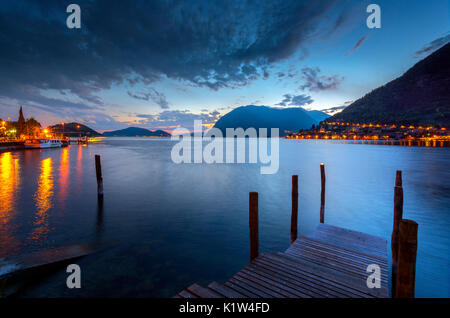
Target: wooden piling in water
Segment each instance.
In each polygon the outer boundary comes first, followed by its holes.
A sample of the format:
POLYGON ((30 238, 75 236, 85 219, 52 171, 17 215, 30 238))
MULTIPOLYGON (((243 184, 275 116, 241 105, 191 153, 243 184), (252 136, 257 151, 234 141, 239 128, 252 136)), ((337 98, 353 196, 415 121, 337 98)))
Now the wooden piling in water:
POLYGON ((403 187, 402 186, 402 172, 401 170, 397 170, 396 173, 396 177, 395 186, 403 187))
POLYGON ((103 199, 103 186, 102 171, 101 166, 100 155, 95 155, 95 161, 96 173, 97 183, 98 197, 99 199, 103 199))
POLYGON ((414 298, 415 280, 416 256, 417 250, 417 240, 418 224, 411 220, 400 220, 399 227, 398 258, 398 267, 394 298, 414 298))
POLYGON ((249 217, 250 239, 250 262, 257 257, 258 257, 259 253, 258 230, 258 192, 249 192, 249 217))
POLYGON ((291 243, 292 243, 297 239, 298 225, 298 176, 293 174, 292 179, 292 204, 291 225, 291 243))
POLYGON ((321 182, 321 196, 320 215, 320 223, 324 223, 324 215, 325 197, 325 180, 326 182, 325 175, 325 171, 324 164, 322 163, 320 164, 321 182))
POLYGON ((402 219, 403 211, 403 198, 402 177, 402 173, 399 169, 396 173, 396 178, 394 192, 394 212, 393 229, 391 237, 392 266, 392 295, 396 294, 395 293, 398 268, 399 229, 399 224, 402 219))

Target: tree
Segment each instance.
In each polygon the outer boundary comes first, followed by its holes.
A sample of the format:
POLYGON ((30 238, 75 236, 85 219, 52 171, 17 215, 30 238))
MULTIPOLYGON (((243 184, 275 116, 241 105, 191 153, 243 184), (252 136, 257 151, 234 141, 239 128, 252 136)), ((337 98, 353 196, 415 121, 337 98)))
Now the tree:
POLYGON ((31 136, 39 135, 41 126, 41 124, 32 117, 26 121, 25 126, 26 127, 25 130, 27 135, 33 135, 31 136))

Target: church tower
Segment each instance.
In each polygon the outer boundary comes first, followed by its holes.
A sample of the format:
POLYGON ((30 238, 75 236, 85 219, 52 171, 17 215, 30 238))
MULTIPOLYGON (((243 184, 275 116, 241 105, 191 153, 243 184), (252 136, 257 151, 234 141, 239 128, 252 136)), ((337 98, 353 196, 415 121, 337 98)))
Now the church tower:
POLYGON ((17 130, 18 135, 23 134, 25 131, 25 119, 23 113, 22 107, 21 105, 19 112, 19 118, 17 124, 17 130))

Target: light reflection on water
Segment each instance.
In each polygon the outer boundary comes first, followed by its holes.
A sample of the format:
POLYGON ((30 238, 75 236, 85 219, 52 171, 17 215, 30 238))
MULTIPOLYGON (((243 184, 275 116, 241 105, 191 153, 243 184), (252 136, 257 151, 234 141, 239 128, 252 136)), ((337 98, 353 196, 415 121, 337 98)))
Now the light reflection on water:
POLYGON ((4 253, 13 253, 20 243, 18 239, 14 234, 14 225, 12 224, 15 212, 15 205, 17 198, 17 194, 21 180, 19 159, 13 156, 11 152, 8 152, 0 154, 0 234, 0 250, 4 251, 4 253))
POLYGON ((113 242, 114 246, 101 253, 78 260, 88 283, 79 291, 68 291, 65 287, 66 272, 62 271, 24 296, 80 296, 89 297, 128 296, 169 297, 194 282, 206 284, 214 280, 223 282, 248 263, 248 191, 260 192, 260 252, 282 251, 289 245, 291 174, 299 174, 299 235, 310 235, 318 223, 320 196, 319 162, 325 162, 327 177, 325 222, 387 238, 391 236, 395 170, 403 169, 405 200, 405 217, 419 222, 419 238, 416 289, 416 296, 450 297, 450 260, 450 177, 448 169, 444 169, 450 160, 450 149, 364 145, 317 141, 280 140, 280 171, 274 175, 261 175, 259 166, 242 164, 226 165, 175 165, 170 159, 171 141, 166 139, 107 138, 105 142, 86 146, 72 144, 69 148, 0 153, 0 257, 31 252, 56 246, 102 241, 113 242), (102 158, 105 198, 104 206, 97 205, 94 154, 100 154, 102 158))
POLYGON ((49 211, 53 206, 54 187, 53 176, 53 171, 52 158, 47 158, 41 161, 41 171, 38 182, 38 188, 34 196, 35 203, 36 209, 36 214, 33 223, 35 227, 33 231, 30 236, 32 240, 37 241, 44 238, 50 230, 49 220, 49 211))

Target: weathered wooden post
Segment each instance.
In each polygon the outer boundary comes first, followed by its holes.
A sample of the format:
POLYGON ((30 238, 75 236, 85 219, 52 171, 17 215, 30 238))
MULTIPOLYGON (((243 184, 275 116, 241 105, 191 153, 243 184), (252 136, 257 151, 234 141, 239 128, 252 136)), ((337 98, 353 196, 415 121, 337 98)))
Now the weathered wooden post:
POLYGON ((411 220, 400 220, 399 229, 398 258, 398 268, 396 280, 395 295, 396 298, 414 298, 415 280, 416 256, 417 250, 417 242, 418 224, 411 220))
POLYGON ((250 239, 250 262, 257 257, 259 253, 258 230, 258 192, 249 192, 249 217, 250 239))
POLYGON ((320 215, 320 223, 324 223, 324 215, 325 197, 325 171, 324 164, 322 163, 320 164, 321 182, 321 196, 320 215))
POLYGON ((95 155, 95 161, 96 173, 97 183, 98 197, 99 199, 103 199, 103 186, 102 171, 101 166, 100 155, 95 155))
POLYGON ((396 178, 394 192, 394 212, 393 229, 391 237, 392 266, 392 290, 391 294, 394 295, 395 293, 397 275, 398 261, 398 253, 399 231, 399 224, 402 219, 403 211, 403 198, 402 177, 402 173, 398 170, 396 173, 396 178))
POLYGON ((396 176, 395 185, 396 186, 402 187, 402 172, 401 170, 397 170, 396 172, 396 176))
POLYGON ((298 176, 293 174, 292 179, 292 204, 291 225, 291 244, 297 239, 298 223, 298 176))

